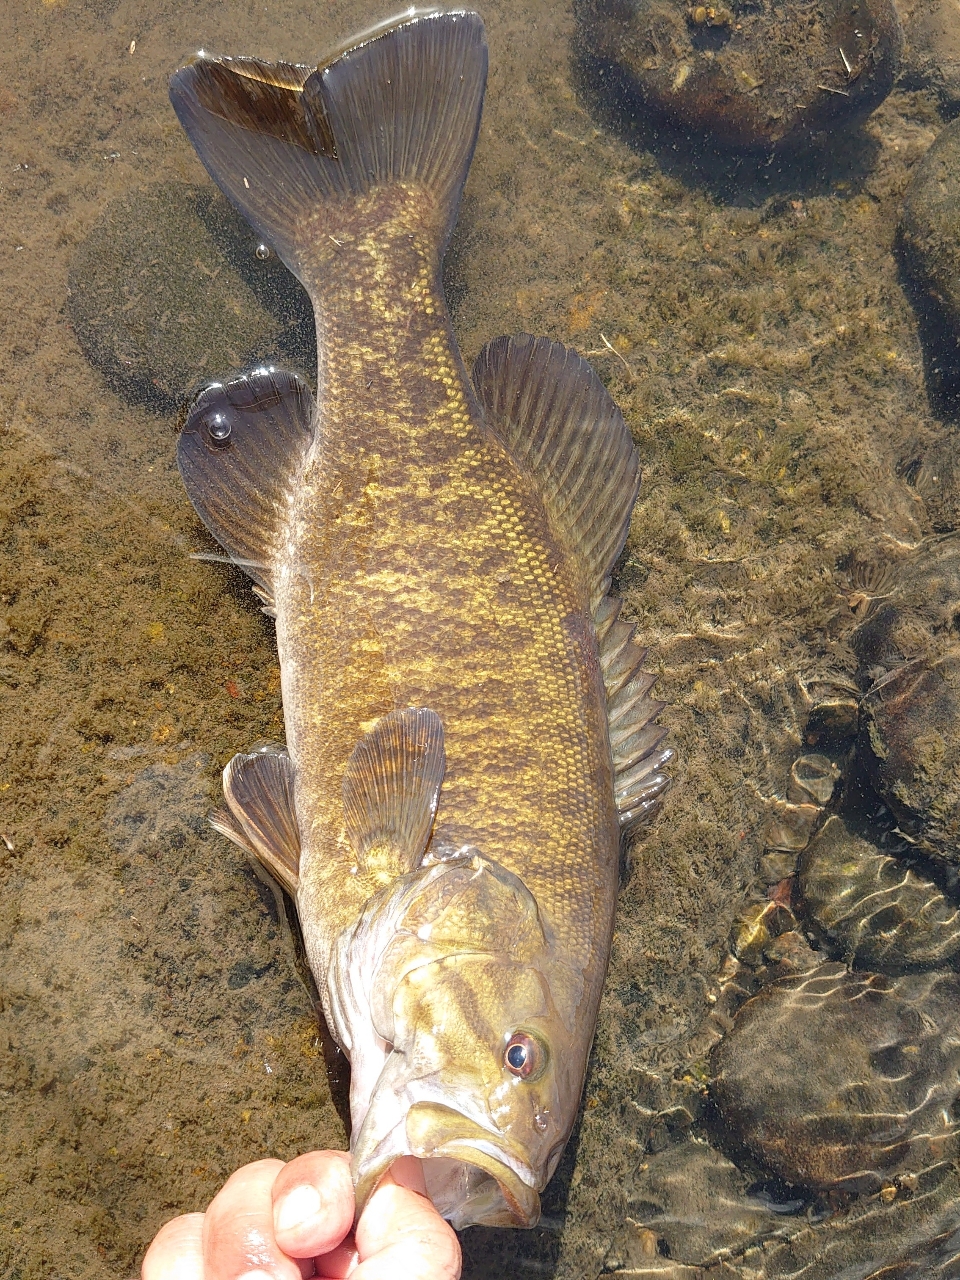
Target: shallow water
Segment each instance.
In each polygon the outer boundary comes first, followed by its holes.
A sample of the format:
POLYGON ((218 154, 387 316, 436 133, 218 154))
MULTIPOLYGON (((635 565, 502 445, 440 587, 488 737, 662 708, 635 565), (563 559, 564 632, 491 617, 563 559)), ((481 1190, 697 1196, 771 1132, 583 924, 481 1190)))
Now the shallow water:
MULTIPOLYGON (((463 1234, 468 1276, 700 1276, 813 1278, 960 1275, 960 1189, 950 1141, 908 1180, 851 1194, 795 1190, 734 1145, 708 1095, 709 1053, 744 997, 777 977, 776 963, 729 947, 770 882, 768 811, 805 746, 811 705, 852 685, 857 604, 843 562, 860 547, 906 559, 926 537, 952 529, 955 502, 919 464, 950 429, 929 407, 918 331, 893 250, 900 200, 912 169, 944 125, 931 91, 899 86, 863 129, 796 165, 706 157, 670 134, 615 122, 571 52, 572 16, 540 0, 481 6, 492 53, 485 119, 447 272, 455 322, 467 363, 498 332, 542 332, 586 351, 622 406, 640 447, 645 478, 618 584, 651 649, 679 762, 663 816, 632 853, 582 1120, 533 1233, 473 1229, 463 1234)), ((205 819, 229 757, 283 731, 272 627, 234 571, 189 559, 210 545, 183 493, 174 462, 176 418, 160 387, 107 380, 80 350, 68 301, 71 266, 108 202, 154 185, 209 184, 167 103, 166 78, 197 47, 305 62, 383 13, 353 0, 330 4, 5 0, 0 88, 0 324, 3 328, 2 453, 0 868, 0 1275, 13 1280, 126 1276, 164 1219, 202 1206, 239 1163, 343 1142, 341 1068, 324 1049, 277 901, 205 819)), ((186 232, 180 254, 147 219, 137 272, 211 270, 186 232)), ((238 280, 257 269, 241 239, 230 250, 238 280)), ((266 319, 263 355, 277 348, 280 323, 266 319)), ((150 306, 131 282, 131 311, 150 306)))

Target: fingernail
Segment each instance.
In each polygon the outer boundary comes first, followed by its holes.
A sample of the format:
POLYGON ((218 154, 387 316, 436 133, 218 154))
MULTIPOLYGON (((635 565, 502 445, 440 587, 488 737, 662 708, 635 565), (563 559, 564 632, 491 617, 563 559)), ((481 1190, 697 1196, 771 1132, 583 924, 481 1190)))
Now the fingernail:
POLYGON ((305 1184, 287 1194, 281 1203, 276 1218, 276 1229, 281 1230, 292 1229, 313 1218, 319 1213, 322 1203, 320 1193, 313 1185, 305 1184))

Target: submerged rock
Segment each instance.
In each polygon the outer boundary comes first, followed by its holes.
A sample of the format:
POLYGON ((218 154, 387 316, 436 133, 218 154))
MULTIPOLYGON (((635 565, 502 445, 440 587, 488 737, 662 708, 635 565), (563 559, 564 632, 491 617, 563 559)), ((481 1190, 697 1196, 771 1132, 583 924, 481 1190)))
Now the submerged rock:
POLYGON ((811 947, 807 939, 798 928, 784 932, 770 941, 763 950, 763 958, 767 972, 771 977, 783 977, 809 971, 818 966, 824 957, 811 947))
POLYGON ((737 959, 748 965, 758 965, 771 942, 794 927, 797 922, 788 906, 774 899, 769 901, 754 903, 739 915, 733 924, 731 935, 731 951, 737 959))
POLYGON ((840 768, 834 760, 822 754, 815 753, 802 756, 795 760, 791 768, 791 781, 788 800, 800 803, 812 803, 822 806, 827 805, 833 796, 840 774, 840 768))
POLYGON ((701 1264, 720 1251, 738 1249, 775 1231, 781 1225, 780 1216, 761 1200, 748 1196, 751 1179, 726 1157, 699 1137, 685 1137, 646 1159, 628 1203, 629 1218, 615 1237, 606 1261, 608 1267, 637 1265, 645 1258, 644 1247, 653 1255, 689 1264, 701 1264))
POLYGON ((906 46, 904 58, 904 79, 913 87, 918 84, 929 86, 938 94, 949 116, 960 104, 960 18, 956 5, 947 0, 897 0, 903 22, 906 46))
POLYGON ((792 1186, 861 1192, 877 1190, 893 1176, 926 1167, 954 1153, 956 1128, 951 1109, 960 1091, 960 977, 954 974, 912 975, 896 979, 881 975, 849 972, 840 964, 829 964, 811 972, 771 983, 740 1009, 731 1031, 713 1051, 713 1092, 728 1138, 792 1186))
POLYGON ((804 904, 813 920, 844 960, 867 968, 896 973, 909 968, 950 964, 960 952, 960 910, 933 882, 853 831, 839 816, 830 817, 801 858, 799 882, 804 904))
POLYGON ((857 734, 859 723, 859 698, 855 692, 834 690, 822 697, 812 709, 805 730, 805 742, 809 745, 835 745, 857 734))
POLYGON ((276 357, 297 359, 302 351, 315 363, 311 310, 298 301, 302 291, 295 279, 264 246, 259 248, 253 233, 223 199, 206 187, 168 183, 129 193, 108 205, 75 255, 70 271, 68 309, 81 349, 121 395, 168 410, 175 407, 200 381, 222 377, 248 364, 276 357))
POLYGON ((765 850, 789 852, 801 850, 806 847, 821 816, 822 807, 813 803, 795 803, 776 798, 769 802, 761 836, 765 850))
POLYGON ((862 682, 868 687, 862 703, 869 716, 861 731, 860 753, 881 796, 895 813, 902 831, 926 854, 960 867, 960 636, 956 627, 960 618, 960 538, 948 537, 934 542, 900 565, 894 586, 872 616, 853 634, 852 643, 860 662, 862 682))
POLYGON ((759 3, 680 4, 669 0, 578 0, 577 9, 582 44, 591 56, 617 67, 644 103, 677 124, 710 134, 725 146, 757 148, 795 144, 821 132, 864 118, 888 95, 898 71, 903 39, 899 18, 891 0, 817 0, 812 4, 791 0, 763 0, 759 3))

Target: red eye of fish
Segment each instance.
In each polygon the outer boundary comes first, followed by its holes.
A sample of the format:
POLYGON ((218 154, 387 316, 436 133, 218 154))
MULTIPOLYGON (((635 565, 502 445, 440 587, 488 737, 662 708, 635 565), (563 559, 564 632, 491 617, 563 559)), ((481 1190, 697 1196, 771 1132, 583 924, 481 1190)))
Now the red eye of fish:
POLYGON ((515 1032, 511 1037, 505 1049, 504 1058, 505 1065, 512 1074, 522 1079, 526 1079, 539 1070, 543 1062, 544 1052, 539 1042, 533 1037, 523 1032, 515 1032))

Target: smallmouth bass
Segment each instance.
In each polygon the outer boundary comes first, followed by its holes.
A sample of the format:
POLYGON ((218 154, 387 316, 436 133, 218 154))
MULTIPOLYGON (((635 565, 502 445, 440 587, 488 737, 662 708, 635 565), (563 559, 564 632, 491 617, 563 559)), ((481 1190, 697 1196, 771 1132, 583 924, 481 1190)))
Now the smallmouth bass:
POLYGON ((352 1166, 359 1208, 398 1156, 420 1156, 430 1197, 451 1223, 532 1226, 576 1116, 611 942, 621 840, 658 806, 669 758, 641 650, 608 590, 640 483, 637 455, 621 414, 587 363, 562 345, 523 335, 489 343, 468 378, 446 312, 440 270, 477 136, 488 62, 482 23, 473 12, 407 13, 314 67, 202 55, 171 79, 171 102, 201 159, 222 190, 306 287, 315 305, 318 340, 318 400, 295 375, 265 368, 204 389, 191 405, 178 446, 179 467, 194 508, 276 618, 287 748, 238 756, 226 767, 219 829, 254 855, 293 896, 329 1026, 351 1062, 352 1166))

